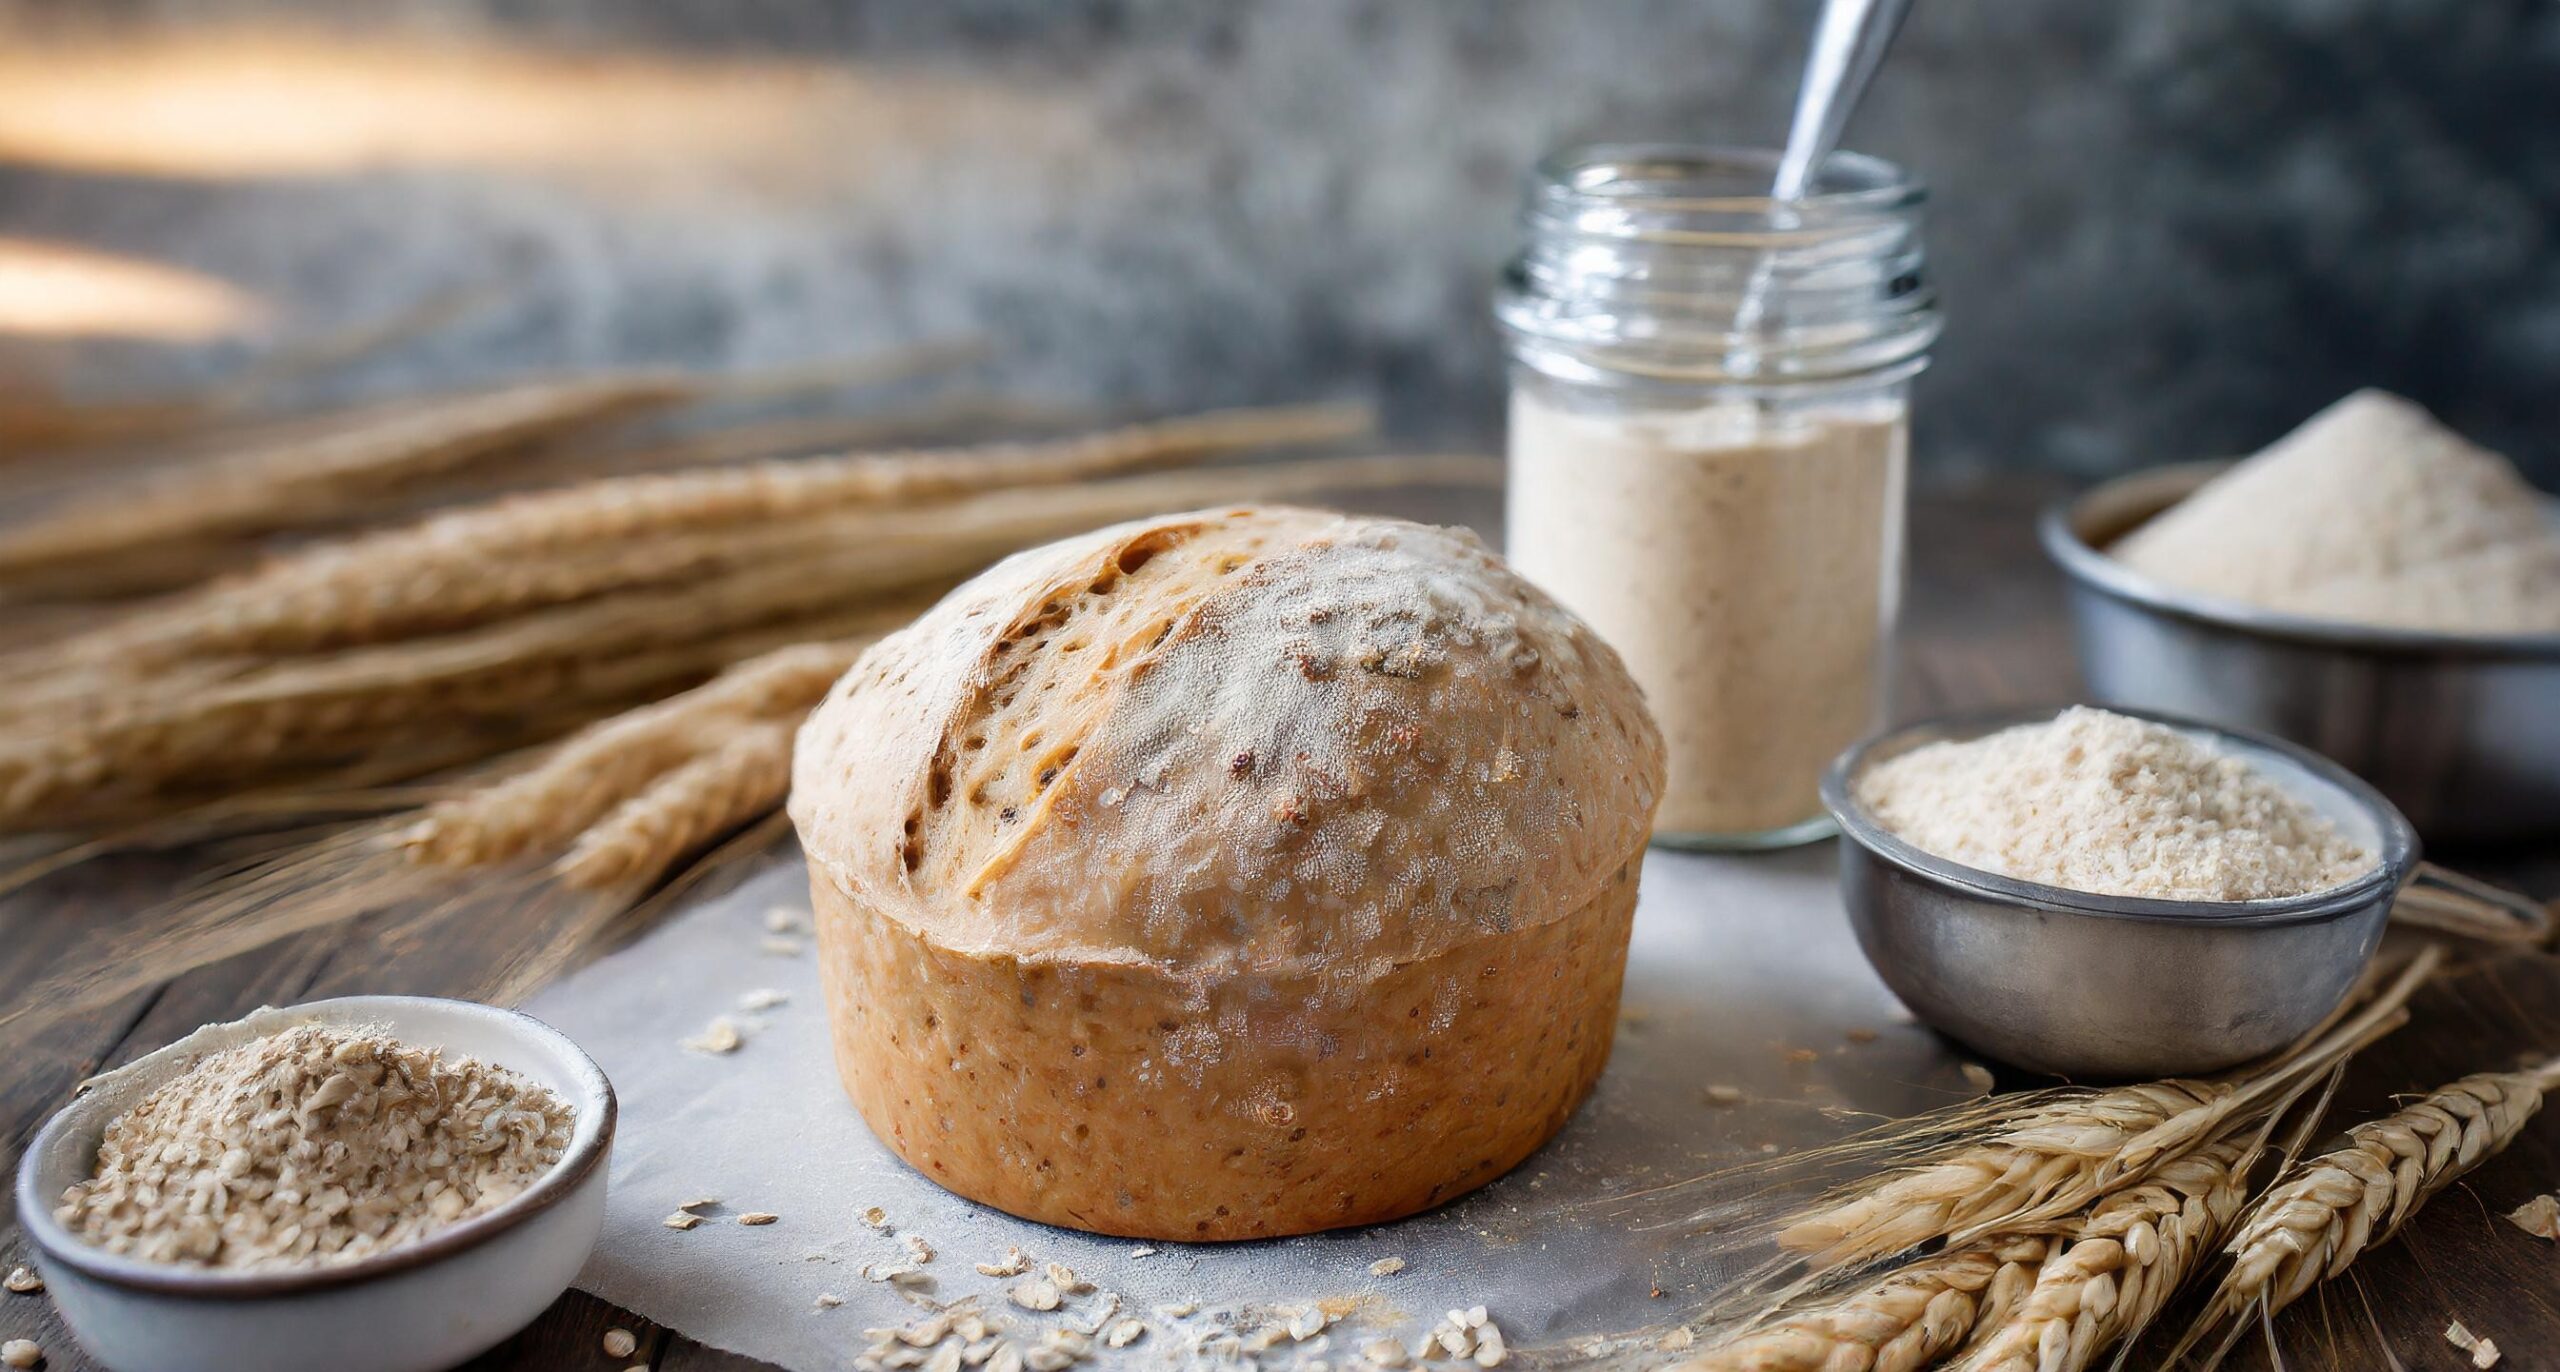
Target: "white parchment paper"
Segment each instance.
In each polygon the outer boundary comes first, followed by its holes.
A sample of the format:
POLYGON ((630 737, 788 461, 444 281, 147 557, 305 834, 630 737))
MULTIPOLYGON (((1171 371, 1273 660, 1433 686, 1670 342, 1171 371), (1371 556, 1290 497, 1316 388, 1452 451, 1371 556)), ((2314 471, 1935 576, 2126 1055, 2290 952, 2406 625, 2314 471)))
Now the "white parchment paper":
POLYGON ((1737 1164, 1843 1135, 1878 1115, 1908 1114, 1970 1095, 1951 1047, 1909 1021, 1862 960, 1838 906, 1829 844, 1770 857, 1714 858, 1653 852, 1646 860, 1618 1046, 1600 1087, 1559 1138, 1505 1179, 1441 1210, 1390 1225, 1250 1245, 1144 1245, 1033 1225, 961 1200, 907 1169, 870 1136, 833 1077, 814 953, 807 944, 805 875, 796 856, 547 990, 526 1008, 587 1047, 615 1082, 622 1108, 605 1236, 579 1285, 693 1338, 802 1372, 851 1367, 868 1327, 900 1326, 956 1300, 1021 1332, 1139 1317, 1148 1331, 1123 1350, 1096 1353, 1108 1366, 1201 1363, 1222 1332, 1248 1334, 1316 1304, 1342 1318, 1310 1339, 1279 1338, 1260 1366, 1355 1365, 1359 1345, 1388 1332, 1410 1340, 1451 1309, 1484 1305, 1524 1364, 1639 1329, 1647 1345, 1734 1275, 1738 1261, 1684 1226, 1632 1223, 1622 1201, 1737 1164), (1068 1266, 1098 1287, 1056 1314, 1034 1315, 1005 1302, 1014 1280, 977 1274, 1011 1248, 1068 1266), (717 1015, 731 1018, 745 1042, 726 1055, 685 1048, 717 1015), (690 1232, 661 1224, 682 1201, 718 1197, 690 1232), (802 932, 777 936, 767 925, 775 910, 790 912, 802 932), (874 1278, 903 1265, 919 1268, 904 1286, 874 1278), (736 1223, 751 1210, 780 1216, 768 1226, 736 1223), (1373 1277, 1370 1264, 1393 1257, 1404 1267, 1373 1277), (917 1265, 908 1235, 937 1254, 917 1265), (886 1233, 862 1220, 871 1206, 885 1215, 886 1233))

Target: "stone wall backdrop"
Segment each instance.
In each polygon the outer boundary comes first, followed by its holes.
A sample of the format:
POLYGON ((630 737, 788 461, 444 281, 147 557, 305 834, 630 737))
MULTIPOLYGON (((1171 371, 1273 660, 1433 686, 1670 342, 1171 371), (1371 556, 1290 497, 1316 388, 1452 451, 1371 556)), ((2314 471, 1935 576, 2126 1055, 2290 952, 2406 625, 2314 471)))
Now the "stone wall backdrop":
MULTIPOLYGON (((1542 150, 1590 137, 1776 141, 1814 10, 1810 0, 264 0, 0 0, 0 237, 174 261, 246 291, 271 338, 348 327, 476 286, 489 296, 448 329, 379 353, 327 385, 358 390, 611 359, 759 363, 956 334, 992 339, 1009 386, 1118 405, 1164 407, 1374 393, 1411 434, 1483 440, 1499 425, 1499 347, 1484 317, 1490 275, 1512 245, 1520 173, 1542 150)), ((2403 389, 2560 486, 2560 6, 2540 0, 2195 0, 2026 4, 1923 0, 1849 142, 1916 166, 1936 188, 1931 239, 1952 322, 1919 401, 1924 476, 2035 466, 2082 474, 2254 446, 2357 384, 2403 389)), ((238 339, 193 347, 85 345, 78 378, 214 373, 259 346, 238 339)))

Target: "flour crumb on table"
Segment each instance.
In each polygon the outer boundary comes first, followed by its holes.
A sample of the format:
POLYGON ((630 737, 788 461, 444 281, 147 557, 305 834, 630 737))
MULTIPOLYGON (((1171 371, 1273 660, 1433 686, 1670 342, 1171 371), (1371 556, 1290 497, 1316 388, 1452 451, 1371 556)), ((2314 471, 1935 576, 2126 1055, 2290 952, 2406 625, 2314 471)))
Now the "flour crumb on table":
POLYGON ((2544 1194, 2532 1198, 2505 1216, 2509 1221, 2533 1236, 2549 1240, 2560 1240, 2560 1196, 2544 1194))
POLYGON ((744 993, 739 1002, 741 1009, 750 1013, 768 1011, 786 1004, 789 999, 788 993, 775 988, 757 988, 744 993))
POLYGON ((844 1303, 842 1297, 834 1293, 828 1292, 819 1292, 814 1299, 815 1308, 823 1310, 838 1308, 844 1303))
POLYGON ((637 1350, 637 1338, 629 1329, 616 1327, 605 1331, 600 1342, 603 1350, 610 1358, 629 1358, 637 1350))
POLYGON ((2445 1340, 2456 1348, 2469 1354, 2471 1366, 2476 1369, 2488 1369, 2497 1365, 2503 1355, 2493 1340, 2474 1335, 2458 1319, 2448 1326, 2444 1334, 2445 1340))
POLYGON ((758 1227, 771 1225, 779 1221, 780 1216, 774 1212, 750 1211, 737 1216, 737 1223, 743 1226, 758 1227))
POLYGON ((759 948, 765 955, 786 958, 797 958, 803 951, 805 946, 801 938, 785 935, 770 935, 760 941, 759 948))
POLYGON ((30 1267, 20 1265, 12 1268, 4 1279, 0 1279, 0 1288, 12 1294, 40 1294, 45 1288, 43 1281, 30 1267))
POLYGON ((858 1216, 862 1223, 875 1230, 884 1233, 890 1232, 892 1227, 884 1210, 876 1205, 865 1208, 858 1216))
POLYGON ((0 1345, 0 1364, 15 1369, 36 1368, 44 1358, 41 1348, 31 1340, 14 1339, 0 1345))
POLYGON ((769 933, 780 935, 794 934, 805 931, 807 927, 807 914, 789 907, 777 906, 767 910, 764 916, 764 926, 769 933))
POLYGON ((704 1222, 702 1217, 683 1210, 679 1210, 670 1214, 660 1222, 664 1227, 679 1231, 691 1230, 704 1222))
POLYGON ((737 1025, 726 1016, 715 1016, 700 1034, 680 1041, 680 1047, 690 1051, 714 1055, 724 1055, 736 1051, 743 1043, 743 1037, 737 1025))
POLYGON ((917 1234, 908 1234, 903 1237, 903 1242, 910 1253, 919 1264, 929 1264, 936 1258, 936 1251, 926 1239, 917 1234))

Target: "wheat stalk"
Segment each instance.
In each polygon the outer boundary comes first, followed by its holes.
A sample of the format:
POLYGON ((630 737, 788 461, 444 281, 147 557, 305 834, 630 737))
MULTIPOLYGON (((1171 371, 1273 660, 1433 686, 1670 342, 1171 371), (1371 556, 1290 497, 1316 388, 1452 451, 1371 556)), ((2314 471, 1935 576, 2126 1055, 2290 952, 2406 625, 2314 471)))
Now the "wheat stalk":
POLYGON ((753 724, 715 748, 665 774, 586 830, 554 870, 572 887, 588 890, 656 878, 677 860, 712 839, 778 806, 787 793, 797 719, 753 724))
POLYGON ((2507 1146, 2540 1108, 2545 1093, 2560 1083, 2560 1058, 2529 1071, 2470 1075, 2393 1114, 2350 1127, 2345 1145, 2294 1165, 2250 1207, 2228 1249, 2233 1259, 2197 1331, 2229 1320, 2235 1336, 2254 1312, 2271 1315, 2345 1270, 2362 1254, 2387 1241, 2429 1198, 2507 1146))
POLYGON ((1254 448, 1328 441, 1365 431, 1368 415, 1336 406, 1212 413, 1050 443, 1012 443, 943 451, 768 462, 725 470, 607 478, 440 515, 413 526, 313 550, 59 648, 77 659, 132 668, 200 654, 308 652, 453 626, 521 606, 592 594, 638 577, 679 575, 645 545, 648 539, 762 527, 853 507, 907 503, 1000 487, 1066 483, 1254 448))
POLYGON ((252 438, 240 447, 155 476, 147 487, 103 492, 0 535, 0 574, 16 574, 58 563, 89 560, 188 539, 258 533, 302 522, 344 503, 349 497, 449 470, 514 445, 687 397, 694 385, 670 374, 641 374, 509 385, 488 390, 381 406, 252 438))
POLYGON ((1478 476, 1481 460, 1389 457, 1267 465, 1105 482, 1050 491, 1009 491, 936 507, 930 520, 877 510, 825 516, 790 527, 727 535, 744 566, 679 587, 635 590, 524 612, 478 629, 285 661, 207 679, 190 665, 163 670, 167 681, 96 678, 75 667, 32 695, 57 701, 61 708, 0 715, 0 827, 60 820, 66 804, 112 788, 125 796, 186 779, 239 774, 328 754, 373 730, 432 729, 455 718, 507 709, 539 688, 541 665, 668 649, 752 625, 828 615, 905 588, 943 585, 1024 544, 1116 518, 1238 499, 1478 476))
POLYGON ((1932 1365, 1964 1346, 1978 1328, 2003 1321, 2032 1286, 2050 1248, 2048 1238, 2016 1234, 1920 1259, 1841 1299, 1752 1330, 1675 1366, 1672 1372, 1907 1372, 1932 1365))
POLYGON ((488 787, 436 803, 400 840, 416 860, 443 866, 485 865, 571 839, 649 781, 703 752, 706 740, 716 742, 745 724, 773 716, 805 714, 873 640, 865 638, 797 645, 736 665, 702 687, 591 726, 570 739, 538 766, 488 787))
POLYGON ((2001 1230, 2026 1229, 2080 1211, 2111 1191, 2139 1182, 2156 1168, 2268 1109, 2305 1077, 2327 1068, 2405 1018, 2405 1000, 2441 961, 2441 951, 2428 947, 2365 1008, 2273 1065, 2229 1080, 2157 1082, 2049 1097, 2021 1107, 1993 1101, 1985 1113, 1960 1120, 1958 1139, 1948 1150, 1877 1182, 1861 1184, 1779 1228, 1777 1242, 1816 1271, 1875 1261, 1940 1238, 1956 1245, 2001 1230))
POLYGON ((1956 1364, 1961 1372, 2084 1372, 2103 1350, 2148 1328, 2181 1284, 2229 1230, 2247 1197, 2248 1177, 2259 1151, 2255 1139, 2233 1138, 2198 1149, 2162 1165, 2145 1182, 2105 1198, 2080 1220, 2008 1318, 1991 1324, 1979 1345, 1956 1364))

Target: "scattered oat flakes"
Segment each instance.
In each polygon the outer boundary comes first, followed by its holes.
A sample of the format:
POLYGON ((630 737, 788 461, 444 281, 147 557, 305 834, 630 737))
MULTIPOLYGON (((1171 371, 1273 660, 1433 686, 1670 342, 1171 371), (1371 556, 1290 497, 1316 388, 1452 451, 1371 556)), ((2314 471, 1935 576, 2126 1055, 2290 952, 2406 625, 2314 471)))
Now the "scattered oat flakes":
POLYGON ((13 1339, 0 1344, 0 1365, 18 1369, 35 1368, 42 1360, 43 1356, 41 1348, 31 1340, 13 1339))
POLYGON ((759 946, 761 952, 769 956, 795 958, 802 953, 805 944, 797 937, 786 935, 770 935, 761 940, 759 946))
POLYGON ((1011 1301, 1022 1308, 1035 1311, 1053 1311, 1059 1307, 1061 1298, 1059 1288, 1049 1279, 1036 1278, 1014 1286, 1008 1294, 1011 1301))
POLYGON ((1489 1323, 1477 1332, 1477 1341, 1473 1359, 1479 1367, 1488 1368, 1496 1367, 1504 1360, 1507 1351, 1500 1330, 1489 1323))
POLYGON ((1311 1308, 1294 1314, 1287 1322, 1286 1330, 1291 1340, 1303 1342, 1323 1332, 1330 1320, 1321 1309, 1311 1308))
POLYGON ((35 1294, 45 1290, 45 1284, 37 1273, 24 1264, 12 1268, 0 1282, 0 1288, 14 1294, 35 1294))
POLYGON ((2450 1324, 2444 1335, 2447 1342, 2470 1354, 2471 1365, 2476 1369, 2486 1369, 2494 1367, 2503 1355, 2492 1340, 2475 1335, 2458 1320, 2450 1324))
POLYGON ((764 926, 770 932, 776 934, 788 934, 800 931, 806 927, 805 917, 798 910, 785 906, 775 906, 765 911, 764 926))
POLYGON ((1107 1346, 1114 1349, 1123 1348, 1134 1342, 1146 1332, 1147 1327, 1140 1319, 1123 1319, 1111 1328, 1105 1338, 1107 1346))
POLYGON ((982 1275, 993 1277, 1004 1277, 1020 1275, 1029 1269, 1029 1260, 1018 1247, 1009 1247, 1002 1261, 995 1263, 974 1263, 976 1271, 982 1275))
POLYGON ((910 1233, 904 1236, 903 1242, 918 1264, 929 1264, 936 1258, 936 1251, 926 1239, 919 1235, 910 1233))
POLYGON ((607 1356, 618 1359, 630 1357, 637 1350, 637 1338, 630 1330, 618 1327, 607 1329, 602 1337, 602 1347, 607 1356))
POLYGON ((881 1207, 874 1205, 863 1210, 858 1217, 866 1226, 883 1233, 890 1232, 891 1227, 885 1212, 881 1207))
POLYGON ((776 1008, 788 1002, 789 993, 773 988, 759 988, 750 990, 742 995, 739 1002, 741 1009, 750 1012, 762 1012, 776 1008))
POLYGON ((703 1218, 684 1210, 679 1210, 670 1214, 660 1222, 665 1227, 680 1231, 687 1231, 703 1223, 703 1218))
POLYGON ((780 1217, 774 1212, 750 1211, 739 1215, 737 1221, 741 1226, 764 1226, 776 1223, 780 1217))
POLYGON ((1197 1303, 1187 1301, 1180 1301, 1156 1306, 1155 1311, 1159 1316, 1169 1320, 1176 1320, 1189 1317, 1198 1311, 1197 1303))
POLYGON ((900 1342, 916 1348, 930 1348, 941 1342, 950 1328, 952 1317, 946 1312, 934 1315, 894 1331, 894 1337, 900 1342))
POLYGON ((1978 1095, 1989 1095, 1996 1085, 1996 1079, 1988 1068, 1976 1062, 1967 1061, 1960 1065, 1960 1073, 1967 1084, 1978 1095))
POLYGON ((1862 1045, 1877 1042, 1880 1036, 1877 1030, 1864 1027, 1854 1027, 1846 1031, 1844 1037, 1849 1043, 1862 1045))
POLYGON ((1047 1278, 1060 1292, 1070 1295, 1080 1294, 1094 1290, 1093 1283, 1080 1277, 1070 1268, 1061 1263, 1048 1262, 1044 1270, 1047 1278))
POLYGON ((1022 1372, 1023 1358, 1019 1348, 1009 1341, 999 1342, 985 1365, 988 1372, 1022 1372))
POLYGON ((711 1054, 726 1054, 736 1051, 744 1041, 734 1022, 725 1016, 715 1016, 700 1034, 681 1041, 680 1046, 688 1050, 711 1054))
POLYGON ((1380 1259, 1370 1264, 1368 1270, 1372 1275, 1382 1277, 1395 1275, 1405 1269, 1406 1263, 1402 1258, 1393 1256, 1380 1259))
POLYGON ((840 1307, 843 1303, 843 1299, 839 1295, 829 1292, 821 1292, 815 1297, 814 1304, 817 1309, 832 1309, 840 1307))
POLYGON ((1394 1369, 1406 1367, 1410 1360, 1406 1348, 1394 1338, 1376 1338, 1364 1345, 1361 1351, 1364 1358, 1373 1365, 1381 1368, 1394 1369))
POLYGON ((1140 1246, 1130 1251, 1127 1256, 1132 1259, 1141 1259, 1156 1255, 1159 1250, 1153 1246, 1140 1246))
POLYGON ((1241 1351, 1249 1355, 1258 1355, 1274 1346, 1287 1336, 1286 1326, 1279 1324, 1270 1324, 1259 1328, 1244 1338, 1241 1343, 1241 1351))
POLYGON ((923 1365, 922 1372, 959 1372, 966 1346, 958 1342, 947 1342, 934 1349, 923 1365))
POLYGON ((1729 1085, 1718 1084, 1706 1087, 1704 1093, 1705 1098, 1709 1103, 1721 1106, 1729 1106, 1739 1104, 1747 1098, 1740 1088, 1729 1085))
POLYGON ((1672 1330, 1659 1341, 1659 1347, 1666 1351, 1680 1351, 1690 1348, 1695 1342, 1695 1336, 1686 1326, 1672 1330))
POLYGON ((678 1203, 677 1209, 687 1211, 697 1210, 721 1204, 718 1197, 703 1196, 687 1200, 678 1203))
POLYGON ((2507 1215, 2510 1222, 2532 1235, 2545 1239, 2560 1240, 2560 1196, 2545 1194, 2534 1197, 2507 1215))

